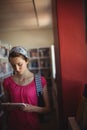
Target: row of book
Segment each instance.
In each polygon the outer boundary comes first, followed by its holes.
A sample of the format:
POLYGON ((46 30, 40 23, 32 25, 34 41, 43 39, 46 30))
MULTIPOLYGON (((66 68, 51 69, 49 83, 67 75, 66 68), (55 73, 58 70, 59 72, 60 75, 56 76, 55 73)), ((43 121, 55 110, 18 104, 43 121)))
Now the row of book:
POLYGON ((38 61, 40 60, 31 60, 29 66, 29 67, 33 68, 40 67, 50 67, 50 62, 48 58, 47 60, 46 59, 42 60, 38 61))
POLYGON ((4 75, 5 78, 5 75, 10 74, 8 73, 12 72, 12 68, 8 61, 9 60, 4 59, 0 59, 0 77, 1 79, 4 75))
POLYGON ((48 48, 42 48, 38 49, 30 49, 28 52, 30 57, 34 58, 35 57, 45 57, 50 56, 50 49, 48 48))

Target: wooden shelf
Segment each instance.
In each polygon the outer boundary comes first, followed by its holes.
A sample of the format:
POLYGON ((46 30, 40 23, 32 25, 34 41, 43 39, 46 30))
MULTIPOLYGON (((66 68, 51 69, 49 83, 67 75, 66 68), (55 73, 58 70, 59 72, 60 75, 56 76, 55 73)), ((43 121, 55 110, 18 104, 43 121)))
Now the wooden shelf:
POLYGON ((51 76, 52 78, 51 73, 52 70, 50 69, 52 69, 51 64, 51 51, 50 47, 45 47, 43 48, 35 48, 28 50, 30 60, 29 69, 34 73, 40 72, 43 77, 44 75, 47 80, 47 84, 51 84, 51 76))
POLYGON ((12 74, 12 70, 11 66, 8 61, 9 50, 11 46, 9 45, 11 44, 6 43, 2 43, 2 40, 0 43, 0 99, 3 95, 2 87, 2 83, 3 79, 11 75, 12 74))

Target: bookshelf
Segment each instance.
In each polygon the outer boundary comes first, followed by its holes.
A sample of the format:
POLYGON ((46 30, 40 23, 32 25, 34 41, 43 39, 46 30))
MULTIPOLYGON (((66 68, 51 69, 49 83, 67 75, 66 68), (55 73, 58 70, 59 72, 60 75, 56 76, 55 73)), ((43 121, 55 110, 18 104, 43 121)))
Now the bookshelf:
POLYGON ((52 71, 51 68, 52 70, 51 63, 51 52, 50 47, 46 47, 44 48, 38 48, 30 49, 28 50, 29 56, 29 60, 30 60, 29 64, 29 68, 31 72, 36 73, 40 72, 42 76, 46 76, 45 77, 47 81, 47 83, 49 88, 52 84, 51 83, 51 77, 52 79, 51 72, 52 71))
POLYGON ((10 44, 6 43, 5 43, 0 40, 0 79, 2 79, 9 75, 12 71, 12 69, 8 61, 9 50, 10 48, 10 44))
MULTIPOLYGON (((4 41, 0 40, 0 102, 2 102, 3 96, 4 95, 2 83, 4 78, 12 74, 12 69, 8 61, 9 50, 10 48, 10 44, 4 41)), ((6 114, 5 116, 5 112, 1 107, 0 109, 0 129, 5 130, 5 126, 6 126, 5 122, 6 114)))
POLYGON ((9 55, 10 44, 6 43, 4 43, 4 42, 0 40, 0 97, 1 97, 3 93, 2 90, 2 82, 4 78, 12 74, 12 69, 8 61, 8 53, 9 55))

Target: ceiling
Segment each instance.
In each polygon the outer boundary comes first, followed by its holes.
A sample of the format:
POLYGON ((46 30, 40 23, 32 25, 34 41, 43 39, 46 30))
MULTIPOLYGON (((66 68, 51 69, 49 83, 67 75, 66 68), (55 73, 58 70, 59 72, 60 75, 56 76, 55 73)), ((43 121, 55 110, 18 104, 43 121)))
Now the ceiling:
POLYGON ((51 4, 51 0, 0 0, 0 31, 4 31, 23 30, 36 29, 40 28, 52 28, 52 15, 51 4))

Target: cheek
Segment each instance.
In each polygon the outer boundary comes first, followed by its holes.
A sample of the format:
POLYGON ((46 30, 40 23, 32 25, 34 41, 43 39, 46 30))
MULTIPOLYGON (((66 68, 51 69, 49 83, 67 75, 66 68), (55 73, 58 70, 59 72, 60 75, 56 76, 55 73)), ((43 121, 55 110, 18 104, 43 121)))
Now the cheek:
POLYGON ((27 66, 27 64, 23 64, 22 68, 25 69, 27 66))

